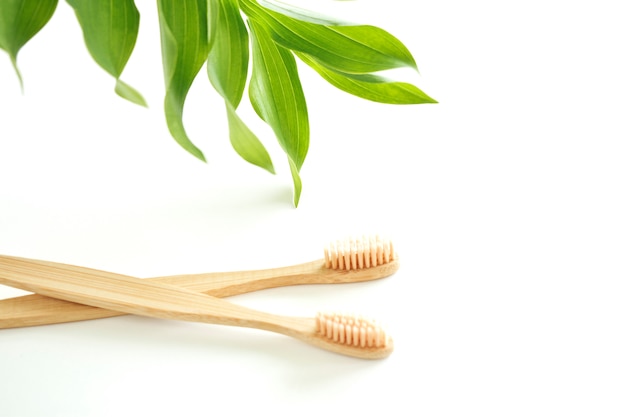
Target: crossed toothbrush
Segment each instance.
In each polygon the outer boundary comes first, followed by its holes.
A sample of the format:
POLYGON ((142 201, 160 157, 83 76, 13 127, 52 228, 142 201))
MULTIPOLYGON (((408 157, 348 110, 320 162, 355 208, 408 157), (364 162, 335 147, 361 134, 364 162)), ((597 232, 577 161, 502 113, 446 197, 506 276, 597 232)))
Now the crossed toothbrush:
POLYGON ((240 306, 219 298, 265 289, 291 285, 360 282, 386 277, 396 272, 399 266, 397 255, 390 240, 374 236, 334 242, 324 249, 324 259, 286 267, 258 270, 181 275, 143 279, 82 267, 46 261, 0 255, 0 283, 36 293, 24 296, 0 300, 0 329, 68 322, 133 314, 159 318, 192 321, 255 328, 283 334, 330 351, 359 358, 376 359, 387 357, 393 351, 393 341, 376 321, 358 316, 333 313, 320 313, 314 318, 292 317, 272 314, 240 306))

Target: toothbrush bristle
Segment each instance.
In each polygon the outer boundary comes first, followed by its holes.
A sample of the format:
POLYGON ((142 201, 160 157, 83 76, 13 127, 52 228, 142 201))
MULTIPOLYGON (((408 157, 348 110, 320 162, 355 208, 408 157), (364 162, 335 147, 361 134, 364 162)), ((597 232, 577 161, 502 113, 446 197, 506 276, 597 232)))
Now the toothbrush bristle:
POLYGON ((396 255, 391 240, 376 236, 371 237, 351 238, 329 244, 324 251, 326 268, 342 270, 353 270, 374 267, 388 263, 396 259, 396 255))
POLYGON ((383 348, 387 346, 388 338, 386 334, 379 324, 372 320, 357 316, 343 314, 329 313, 319 313, 316 318, 316 330, 322 336, 336 343, 363 348, 383 348))

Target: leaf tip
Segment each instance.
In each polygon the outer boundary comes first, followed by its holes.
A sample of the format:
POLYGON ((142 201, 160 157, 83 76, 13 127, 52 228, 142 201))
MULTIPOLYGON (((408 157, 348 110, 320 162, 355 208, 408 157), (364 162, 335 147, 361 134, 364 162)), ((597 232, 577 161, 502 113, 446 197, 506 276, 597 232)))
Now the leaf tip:
POLYGON ((18 79, 18 80, 20 87, 21 93, 24 94, 24 84, 23 80, 22 75, 17 64, 17 56, 14 54, 10 54, 11 63, 18 79))
POLYGON ((199 150, 196 149, 196 151, 191 153, 202 162, 205 163, 207 163, 207 160, 203 153, 199 150))
POLYGON ((425 94, 424 95, 424 100, 423 102, 427 104, 438 104, 438 101, 431 97, 425 94))
POLYGON ((135 89, 121 80, 122 79, 116 78, 115 93, 119 96, 137 105, 147 108, 148 106, 147 102, 141 94, 135 89))
POLYGON ((290 170, 292 175, 294 195, 293 196, 293 204, 295 208, 297 208, 300 200, 302 188, 302 183, 301 178, 299 173, 299 169, 290 157, 289 162, 290 170))

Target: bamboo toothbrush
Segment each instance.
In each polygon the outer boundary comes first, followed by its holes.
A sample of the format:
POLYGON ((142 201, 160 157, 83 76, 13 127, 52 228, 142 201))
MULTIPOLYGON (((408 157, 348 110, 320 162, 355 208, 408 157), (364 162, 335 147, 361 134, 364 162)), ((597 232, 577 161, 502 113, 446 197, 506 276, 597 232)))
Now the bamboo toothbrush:
MULTIPOLYGON (((396 272, 399 266, 398 259, 391 241, 377 236, 351 238, 330 243, 324 250, 324 259, 291 266, 269 269, 232 272, 219 272, 170 276, 148 279, 152 282, 169 284, 218 297, 226 297, 264 289, 294 285, 344 283, 367 281, 386 277, 396 272)), ((126 313, 66 301, 48 297, 40 294, 31 294, 23 296, 0 300, 0 329, 69 322, 119 316, 126 313)), ((41 260, 31 260, 42 265, 55 265, 41 260)))
POLYGON ((0 283, 64 300, 127 313, 159 318, 192 321, 253 328, 280 333, 333 352, 365 359, 380 359, 388 356, 393 351, 393 343, 381 327, 372 321, 358 317, 333 314, 320 314, 315 318, 292 317, 276 315, 239 306, 218 298, 169 285, 86 268, 49 262, 42 263, 27 259, 0 255, 0 283))

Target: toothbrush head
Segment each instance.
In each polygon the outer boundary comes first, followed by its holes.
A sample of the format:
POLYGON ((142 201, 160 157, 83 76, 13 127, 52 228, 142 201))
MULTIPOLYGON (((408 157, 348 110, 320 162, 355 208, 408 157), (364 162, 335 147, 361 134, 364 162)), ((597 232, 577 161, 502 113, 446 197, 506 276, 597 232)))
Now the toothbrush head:
POLYGON ((369 268, 387 264, 397 259, 397 255, 394 250, 393 244, 389 239, 385 239, 378 236, 370 236, 372 237, 349 238, 342 241, 337 241, 330 244, 324 250, 326 268, 338 270, 356 270, 369 268))
POLYGON ((391 339, 376 321, 359 316, 346 314, 328 313, 319 313, 316 317, 316 330, 320 335, 333 342, 344 345, 363 348, 382 349, 386 348, 390 345, 391 339))

